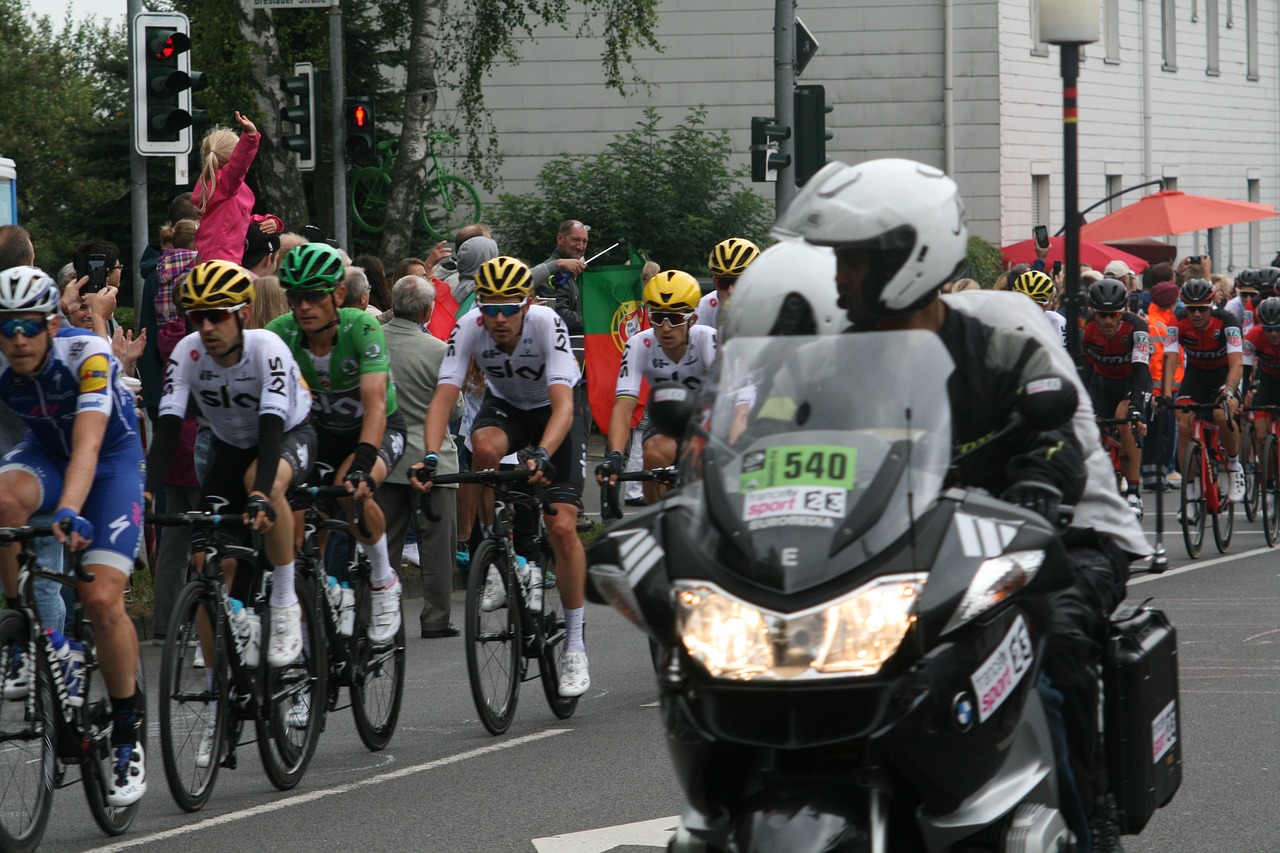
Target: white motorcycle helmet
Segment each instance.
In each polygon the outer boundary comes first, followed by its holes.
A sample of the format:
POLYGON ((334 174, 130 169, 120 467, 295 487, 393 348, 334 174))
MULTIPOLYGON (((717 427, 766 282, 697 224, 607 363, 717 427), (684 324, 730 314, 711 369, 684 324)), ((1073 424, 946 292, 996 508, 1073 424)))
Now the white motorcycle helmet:
POLYGON ((776 244, 759 255, 737 281, 733 295, 720 316, 720 335, 723 343, 740 336, 757 337, 773 335, 814 335, 837 334, 849 326, 847 317, 837 303, 834 250, 793 238, 776 244))
POLYGON ((940 286, 951 277, 966 258, 968 233, 964 220, 964 207, 956 185, 942 170, 906 159, 878 159, 851 166, 833 161, 813 176, 780 218, 773 233, 780 238, 800 237, 811 243, 836 249, 864 249, 872 251, 871 268, 863 284, 863 308, 871 317, 854 319, 888 319, 907 315, 935 297, 940 286))

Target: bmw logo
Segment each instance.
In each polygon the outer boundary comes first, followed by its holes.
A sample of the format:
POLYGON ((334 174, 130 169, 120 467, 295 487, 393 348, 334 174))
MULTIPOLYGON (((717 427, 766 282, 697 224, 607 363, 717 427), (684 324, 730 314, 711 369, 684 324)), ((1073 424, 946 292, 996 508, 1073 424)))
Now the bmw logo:
POLYGON ((972 728, 975 716, 975 710, 973 700, 967 692, 961 692, 954 697, 952 703, 952 714, 958 729, 962 732, 967 732, 972 728))

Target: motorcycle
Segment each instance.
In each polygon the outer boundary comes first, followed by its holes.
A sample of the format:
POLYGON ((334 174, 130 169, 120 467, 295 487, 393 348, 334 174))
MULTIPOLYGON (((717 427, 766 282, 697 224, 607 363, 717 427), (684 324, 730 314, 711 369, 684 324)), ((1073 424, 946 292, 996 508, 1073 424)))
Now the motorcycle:
MULTIPOLYGON (((699 418, 692 394, 681 386, 656 386, 648 410, 657 429, 683 439, 681 486, 665 500, 613 527, 589 549, 590 593, 612 604, 651 637, 667 745, 684 794, 683 815, 670 849, 677 851, 866 851, 1076 851, 1064 808, 1052 704, 1041 667, 1050 620, 1049 595, 1071 584, 1071 563, 1054 526, 1038 515, 975 490, 943 487, 954 460, 946 384, 953 363, 936 335, 910 330, 815 338, 736 338, 722 347, 719 389, 709 410, 699 418)), ((1074 385, 1050 375, 1028 384, 1007 430, 1021 420, 1047 430, 1067 422, 1077 406, 1074 385)), ((1176 701, 1163 730, 1175 752, 1176 701)), ((1143 738, 1155 732, 1123 721, 1143 738)))

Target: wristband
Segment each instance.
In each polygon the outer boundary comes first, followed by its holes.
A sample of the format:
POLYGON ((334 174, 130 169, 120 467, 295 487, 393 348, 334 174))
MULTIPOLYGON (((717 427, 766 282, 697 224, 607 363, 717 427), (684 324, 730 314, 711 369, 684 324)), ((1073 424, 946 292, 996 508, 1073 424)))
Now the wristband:
POLYGON ((360 442, 355 448, 352 455, 353 457, 351 468, 371 472, 374 464, 377 458, 378 449, 371 444, 364 442, 360 442))

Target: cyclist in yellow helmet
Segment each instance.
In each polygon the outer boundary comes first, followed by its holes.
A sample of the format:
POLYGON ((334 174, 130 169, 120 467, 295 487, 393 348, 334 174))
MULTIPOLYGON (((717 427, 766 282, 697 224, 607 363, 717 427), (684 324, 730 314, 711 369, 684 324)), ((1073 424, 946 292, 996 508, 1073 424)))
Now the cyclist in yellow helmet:
POLYGON ((698 323, 716 328, 719 309, 730 299, 735 282, 760 253, 760 249, 752 242, 743 238, 734 237, 721 241, 713 249, 707 262, 716 289, 702 298, 698 306, 698 323))
POLYGON ((1029 297, 1041 307, 1050 323, 1058 333, 1064 347, 1066 346, 1066 318, 1051 307, 1058 292, 1051 277, 1040 270, 1030 269, 1015 278, 1011 289, 1029 297))

